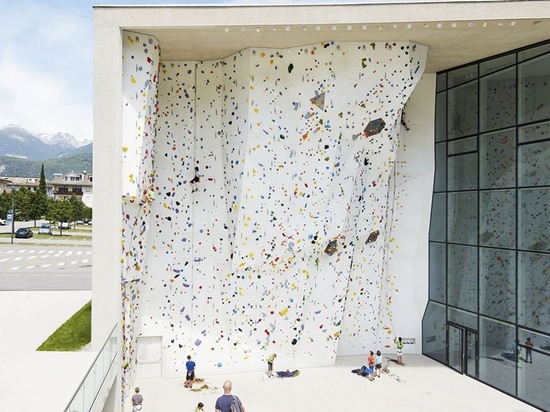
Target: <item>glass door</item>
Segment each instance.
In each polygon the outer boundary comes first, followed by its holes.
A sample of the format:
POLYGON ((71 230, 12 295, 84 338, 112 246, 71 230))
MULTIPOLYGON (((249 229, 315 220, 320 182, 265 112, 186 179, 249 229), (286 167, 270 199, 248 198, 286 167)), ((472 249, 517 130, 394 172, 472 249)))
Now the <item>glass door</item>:
POLYGON ((465 329, 466 337, 466 350, 465 369, 465 373, 469 376, 478 379, 478 332, 470 329, 465 329))
POLYGON ((447 343, 448 341, 447 352, 448 366, 449 366, 456 370, 460 373, 464 373, 464 328, 459 327, 455 325, 449 324, 447 330, 448 336, 447 343))
POLYGON ((477 331, 452 323, 447 323, 447 361, 448 365, 460 373, 464 373, 473 378, 478 378, 478 336, 477 331))

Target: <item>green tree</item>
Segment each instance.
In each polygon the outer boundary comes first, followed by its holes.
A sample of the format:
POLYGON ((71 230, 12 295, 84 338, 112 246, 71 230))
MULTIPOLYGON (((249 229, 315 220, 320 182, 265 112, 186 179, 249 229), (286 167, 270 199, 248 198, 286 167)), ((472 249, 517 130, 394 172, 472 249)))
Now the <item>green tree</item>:
POLYGON ((36 228, 36 220, 41 218, 44 214, 45 215, 48 209, 48 202, 47 195, 39 191, 35 192, 30 191, 29 194, 31 203, 30 204, 30 211, 29 218, 34 220, 34 225, 36 228))
POLYGON ((76 221, 76 220, 84 218, 84 211, 86 207, 86 206, 82 201, 81 199, 76 197, 77 196, 70 196, 68 200, 71 203, 72 209, 71 221, 76 221))
MULTIPOLYGON (((55 222, 68 222, 72 219, 73 213, 71 201, 64 199, 52 201, 48 210, 48 219, 55 222)), ((62 235, 62 228, 60 225, 60 235, 62 235)))
POLYGON ((0 218, 5 219, 7 219, 7 213, 11 213, 12 201, 12 196, 10 192, 4 191, 0 194, 0 218))
POLYGON ((46 180, 45 175, 44 167, 43 163, 41 167, 40 178, 39 183, 38 192, 46 196, 47 194, 46 180))
POLYGON ((26 220, 30 219, 32 206, 31 201, 31 191, 23 187, 18 190, 14 192, 15 200, 15 213, 17 220, 26 220))

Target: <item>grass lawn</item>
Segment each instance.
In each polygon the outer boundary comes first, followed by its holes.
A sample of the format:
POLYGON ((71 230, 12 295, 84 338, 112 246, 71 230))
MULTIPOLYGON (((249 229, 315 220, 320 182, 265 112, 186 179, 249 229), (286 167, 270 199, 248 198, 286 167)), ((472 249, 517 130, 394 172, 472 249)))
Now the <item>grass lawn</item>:
POLYGON ((78 351, 91 341, 91 315, 92 305, 91 301, 86 304, 62 325, 44 342, 38 347, 37 351, 78 351))

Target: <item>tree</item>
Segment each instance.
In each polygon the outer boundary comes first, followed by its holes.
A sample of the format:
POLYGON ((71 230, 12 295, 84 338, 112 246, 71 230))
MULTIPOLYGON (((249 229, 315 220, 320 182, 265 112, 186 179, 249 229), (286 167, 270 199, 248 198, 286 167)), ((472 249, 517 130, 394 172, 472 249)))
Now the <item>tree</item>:
POLYGON ((34 225, 36 228, 36 220, 41 218, 44 214, 45 215, 48 209, 48 202, 47 195, 39 191, 35 192, 29 192, 30 200, 30 207, 29 212, 30 210, 29 218, 34 220, 34 225))
POLYGON ((75 196, 70 196, 68 200, 72 206, 72 210, 71 221, 77 221, 75 220, 80 219, 84 218, 84 211, 86 207, 86 205, 80 199, 75 196))
POLYGON ((28 220, 31 215, 31 191, 23 187, 14 192, 15 202, 15 215, 18 220, 28 220))
MULTIPOLYGON (((69 222, 73 215, 72 205, 71 202, 65 199, 61 199, 50 202, 50 206, 48 210, 48 214, 47 217, 49 220, 61 223, 62 222, 69 222)), ((62 227, 60 224, 60 235, 62 235, 62 227)))
POLYGON ((47 194, 46 180, 45 176, 44 167, 43 163, 41 167, 40 178, 39 183, 38 192, 46 196, 47 194))
POLYGON ((0 194, 0 218, 7 219, 7 214, 11 213, 12 201, 12 196, 10 192, 4 191, 0 194))

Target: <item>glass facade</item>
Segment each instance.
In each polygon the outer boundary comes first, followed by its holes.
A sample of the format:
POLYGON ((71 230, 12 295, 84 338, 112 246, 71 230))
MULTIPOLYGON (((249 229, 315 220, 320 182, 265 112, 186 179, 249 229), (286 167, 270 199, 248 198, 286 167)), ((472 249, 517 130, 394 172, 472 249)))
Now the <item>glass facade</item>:
POLYGON ((423 351, 425 355, 543 410, 550 410, 549 386, 550 378, 550 41, 437 74, 436 84, 435 143, 435 171, 429 247, 429 300, 423 320, 423 351))

